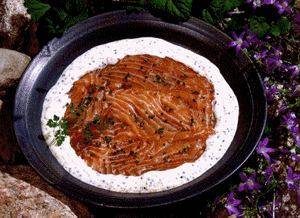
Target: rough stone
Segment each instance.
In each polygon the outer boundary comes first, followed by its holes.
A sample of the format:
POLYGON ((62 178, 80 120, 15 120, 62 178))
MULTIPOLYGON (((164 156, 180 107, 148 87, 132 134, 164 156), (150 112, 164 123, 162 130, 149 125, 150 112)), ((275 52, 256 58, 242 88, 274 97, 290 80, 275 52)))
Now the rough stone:
POLYGON ((0 3, 0 47, 5 48, 16 50, 20 50, 24 41, 24 36, 29 26, 31 16, 27 12, 26 8, 24 6, 24 0, 1 0, 0 3))
POLYGON ((18 84, 19 80, 28 64, 31 60, 32 59, 28 56, 19 52, 7 49, 0 48, 0 99, 6 98, 7 99, 14 97, 14 91, 18 84))
POLYGON ((38 175, 30 166, 22 165, 16 166, 0 166, 0 209, 0 217, 65 217, 69 218, 74 217, 95 217, 90 212, 87 206, 78 201, 67 196, 60 191, 51 186, 38 175))
POLYGON ((8 163, 13 164, 21 153, 14 133, 12 120, 13 102, 16 88, 20 78, 31 59, 30 57, 19 52, 0 48, 0 106, 0 164, 8 163))
POLYGON ((36 55, 40 49, 40 44, 37 38, 36 34, 38 23, 30 18, 32 17, 27 13, 27 9, 24 5, 24 0, 0 0, 0 48, 4 48, 19 51, 28 55, 32 57, 36 55))

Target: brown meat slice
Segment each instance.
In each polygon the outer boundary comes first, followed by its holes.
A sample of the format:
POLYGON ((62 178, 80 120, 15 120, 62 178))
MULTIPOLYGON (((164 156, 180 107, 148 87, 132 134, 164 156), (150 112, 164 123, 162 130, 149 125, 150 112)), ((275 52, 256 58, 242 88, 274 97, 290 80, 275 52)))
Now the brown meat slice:
POLYGON ((149 171, 158 170, 165 170, 175 168, 187 162, 193 162, 202 155, 206 147, 205 143, 208 137, 213 134, 216 120, 213 112, 214 88, 207 78, 200 75, 192 69, 183 64, 168 57, 164 58, 148 55, 127 55, 117 63, 98 70, 90 72, 74 83, 73 87, 68 93, 71 101, 65 113, 70 127, 68 132, 71 139, 71 145, 78 156, 85 160, 88 166, 103 174, 120 174, 137 176, 149 171))

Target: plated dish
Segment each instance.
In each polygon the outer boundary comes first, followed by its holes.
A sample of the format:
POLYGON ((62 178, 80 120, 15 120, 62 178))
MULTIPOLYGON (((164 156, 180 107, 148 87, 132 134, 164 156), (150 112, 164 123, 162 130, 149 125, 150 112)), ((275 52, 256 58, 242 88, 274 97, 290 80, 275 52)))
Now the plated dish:
POLYGON ((201 193, 222 182, 239 168, 247 159, 259 141, 265 124, 266 116, 266 98, 260 76, 247 56, 243 52, 236 56, 235 52, 227 48, 232 39, 210 26, 193 18, 183 24, 172 24, 166 23, 146 12, 127 15, 125 11, 118 11, 91 18, 81 23, 68 30, 60 39, 53 39, 37 56, 29 65, 20 82, 16 96, 14 112, 14 124, 17 138, 24 154, 34 169, 50 183, 54 186, 79 199, 94 204, 112 207, 148 207, 166 204, 185 199, 201 193), (57 82, 65 70, 81 55, 95 47, 120 40, 137 39, 142 37, 152 37, 160 39, 201 56, 208 60, 217 67, 238 100, 239 112, 237 127, 234 135, 228 148, 221 158, 208 169, 201 174, 196 176, 191 180, 168 189, 162 189, 153 192, 139 193, 135 191, 126 193, 101 187, 79 179, 63 167, 53 154, 43 136, 41 121, 43 106, 47 94, 57 82))
POLYGON ((237 99, 233 91, 223 77, 218 68, 207 59, 193 52, 158 38, 148 37, 120 40, 94 47, 75 59, 65 70, 57 82, 48 92, 44 102, 41 120, 44 135, 51 151, 65 169, 71 174, 82 181, 100 188, 124 193, 154 192, 168 190, 187 183, 200 176, 220 160, 229 147, 237 129, 239 110, 237 99), (54 115, 67 118, 73 133, 59 147, 55 142, 56 130, 46 125, 54 115), (101 125, 100 119, 106 122, 105 126, 101 125))

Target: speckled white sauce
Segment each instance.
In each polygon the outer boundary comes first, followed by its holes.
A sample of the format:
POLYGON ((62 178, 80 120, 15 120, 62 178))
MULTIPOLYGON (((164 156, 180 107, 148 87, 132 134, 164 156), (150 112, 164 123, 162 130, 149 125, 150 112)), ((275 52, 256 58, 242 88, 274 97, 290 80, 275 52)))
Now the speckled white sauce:
POLYGON ((184 184, 200 176, 218 162, 226 152, 235 134, 238 122, 239 108, 237 99, 233 92, 220 73, 218 68, 207 59, 191 51, 175 45, 161 39, 149 37, 145 38, 127 39, 113 42, 95 47, 89 50, 74 60, 65 70, 57 82, 47 94, 44 102, 41 120, 43 133, 51 151, 65 170, 75 177, 84 182, 100 188, 118 192, 131 193, 157 192, 174 188, 184 184), (113 64, 127 55, 134 55, 138 54, 146 54, 155 55, 163 58, 167 56, 185 64, 206 77, 213 83, 215 90, 215 113, 217 117, 217 123, 215 128, 216 134, 209 137, 206 143, 207 147, 204 153, 199 159, 192 163, 186 163, 176 168, 163 171, 151 171, 139 176, 108 175, 99 173, 93 170, 79 157, 75 153, 70 144, 69 136, 60 147, 53 143, 55 129, 49 128, 46 124, 48 119, 52 119, 54 114, 63 118, 66 109, 65 104, 71 102, 66 93, 71 89, 74 82, 89 71, 105 67, 108 64, 113 64))

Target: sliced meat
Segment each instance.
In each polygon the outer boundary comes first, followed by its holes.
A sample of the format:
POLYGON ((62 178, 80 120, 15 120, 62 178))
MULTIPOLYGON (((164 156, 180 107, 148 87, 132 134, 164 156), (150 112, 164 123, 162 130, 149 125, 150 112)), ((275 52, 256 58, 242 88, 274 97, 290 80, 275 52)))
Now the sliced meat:
POLYGON ((205 143, 208 137, 213 134, 216 121, 213 110, 214 88, 207 78, 200 75, 192 69, 183 64, 168 57, 164 58, 148 55, 128 55, 114 65, 110 65, 105 68, 90 72, 74 83, 73 87, 68 93, 71 101, 65 113, 65 117, 68 121, 70 128, 68 132, 71 139, 71 144, 77 155, 84 159, 88 165, 98 172, 105 174, 120 174, 137 176, 149 171, 173 169, 187 162, 193 162, 201 156, 205 150, 205 143))

